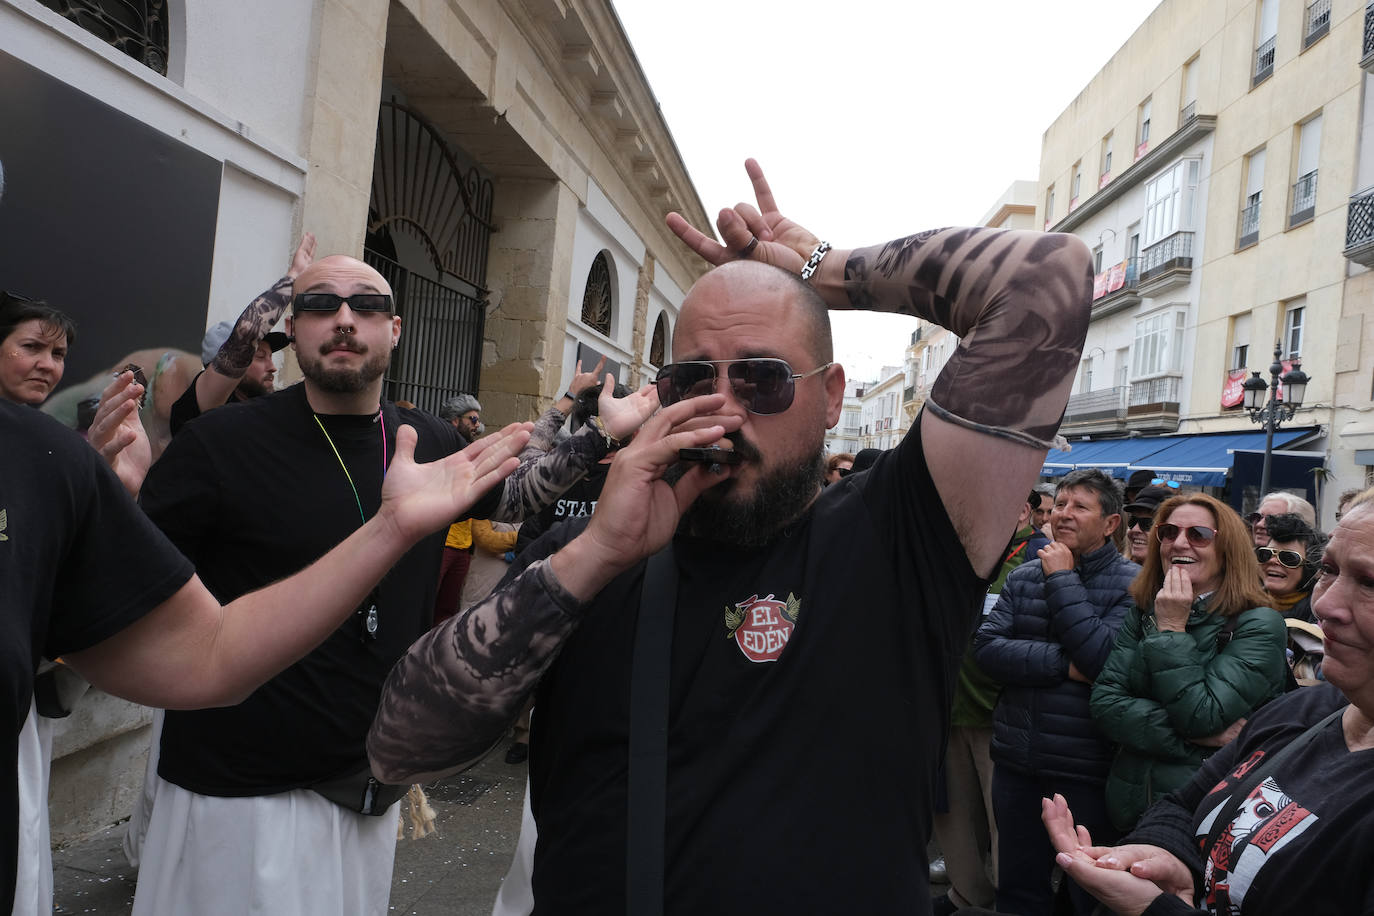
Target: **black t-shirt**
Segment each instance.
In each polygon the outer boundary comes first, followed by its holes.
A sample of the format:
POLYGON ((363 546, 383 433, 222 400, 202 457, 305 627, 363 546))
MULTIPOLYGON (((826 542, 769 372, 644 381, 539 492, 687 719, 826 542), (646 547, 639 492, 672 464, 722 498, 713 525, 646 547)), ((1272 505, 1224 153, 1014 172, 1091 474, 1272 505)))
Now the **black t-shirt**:
POLYGON ((134 505, 113 473, 81 438, 39 411, 0 399, 0 610, 0 654, 3 658, 3 756, 7 769, 0 797, 0 857, 0 913, 12 906, 17 850, 17 735, 28 712, 33 678, 40 656, 52 657, 89 648, 118 632, 173 595, 192 577, 192 567, 134 505))
MULTIPOLYGON (((764 548, 747 552, 679 535, 674 544, 680 572, 671 668, 665 896, 670 913, 824 912, 897 913, 929 907, 924 849, 930 833, 932 785, 944 749, 954 677, 987 582, 975 575, 929 476, 917 430, 869 471, 828 487, 806 515, 764 548)), ((602 913, 624 911, 629 676, 644 564, 603 589, 541 683, 533 722, 531 798, 539 830, 533 880, 538 913, 602 913)), ((551 553, 583 526, 562 525, 519 558, 524 564, 551 553)))
MULTIPOLYGON (((1290 692, 1258 710, 1237 740, 1209 759, 1188 785, 1147 812, 1136 831, 1126 841, 1162 845, 1201 869, 1201 910, 1208 913, 1273 914, 1337 914, 1374 913, 1374 876, 1369 869, 1370 850, 1374 848, 1374 750, 1349 751, 1339 720, 1329 725, 1260 784, 1223 832, 1206 862, 1198 854, 1231 787, 1248 771, 1348 701, 1335 687, 1323 684, 1290 692)), ((1197 913, 1171 896, 1153 903, 1150 913, 1197 913)))
POLYGON ((522 553, 541 536, 562 521, 589 517, 595 509, 610 468, 610 463, 597 462, 585 476, 570 487, 554 501, 534 516, 527 519, 521 524, 514 549, 517 554, 522 553))
MULTIPOLYGON (((216 409, 184 427, 152 470, 140 494, 145 511, 192 560, 209 590, 224 602, 298 572, 342 541, 378 510, 383 471, 383 425, 371 416, 320 416, 327 438, 307 403, 303 384, 283 391, 216 409)), ((237 706, 190 712, 168 711, 164 723, 159 770, 160 776, 199 794, 227 796, 267 795, 358 771, 367 765, 363 744, 385 677, 396 660, 429 625, 445 534, 442 530, 422 540, 402 557, 375 591, 377 639, 364 639, 364 621, 372 598, 309 655, 269 681, 237 706)), ((390 461, 399 422, 418 430, 417 461, 433 460, 458 450, 463 443, 452 426, 426 413, 384 403, 386 461, 390 461)))

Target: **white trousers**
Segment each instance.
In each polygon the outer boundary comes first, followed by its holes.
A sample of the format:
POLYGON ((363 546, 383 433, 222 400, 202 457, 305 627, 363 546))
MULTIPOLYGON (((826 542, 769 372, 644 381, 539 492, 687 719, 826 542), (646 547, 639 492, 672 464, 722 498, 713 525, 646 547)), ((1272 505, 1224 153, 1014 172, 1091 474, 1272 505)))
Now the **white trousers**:
POLYGON ((53 912, 53 882, 48 807, 48 793, 52 752, 53 720, 39 716, 32 701, 30 711, 19 734, 18 759, 19 814, 17 876, 13 908, 13 916, 28 916, 53 912))
POLYGON ((144 845, 133 911, 136 916, 257 916, 376 916, 387 912, 394 859, 400 801, 376 818, 348 811, 304 788, 270 796, 226 798, 199 795, 160 779, 144 845))
POLYGON ((537 839, 537 827, 532 815, 530 800, 528 777, 524 796, 521 828, 511 866, 501 885, 493 907, 492 916, 529 916, 534 910, 532 883, 534 852, 537 839))

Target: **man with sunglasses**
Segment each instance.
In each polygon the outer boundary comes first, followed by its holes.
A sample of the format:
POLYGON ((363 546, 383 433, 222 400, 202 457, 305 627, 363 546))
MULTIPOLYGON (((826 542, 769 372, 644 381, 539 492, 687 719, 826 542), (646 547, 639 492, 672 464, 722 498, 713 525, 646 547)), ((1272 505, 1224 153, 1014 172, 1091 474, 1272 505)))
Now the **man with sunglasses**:
POLYGON ((1124 507, 1126 531, 1126 557, 1137 564, 1143 564, 1150 547, 1149 533, 1153 523, 1155 511, 1161 503, 1177 494, 1177 490, 1161 485, 1145 485, 1138 491, 1133 500, 1128 500, 1124 507))
POLYGON ((901 912, 929 910, 926 859, 934 776, 944 749, 955 672, 987 586, 1061 418, 1086 328, 1091 288, 1088 251, 1072 236, 977 229, 940 230, 865 249, 837 251, 780 214, 757 163, 747 162, 759 205, 720 212, 720 246, 672 214, 668 224, 694 251, 718 266, 693 285, 682 305, 670 362, 656 378, 662 409, 618 456, 591 519, 553 531, 525 553, 494 595, 419 640, 392 673, 368 743, 375 772, 396 780, 461 768, 495 743, 537 684, 531 755, 531 801, 539 832, 533 881, 536 904, 565 913, 649 912, 661 902, 670 913, 901 912), (825 430, 841 418, 845 372, 833 362, 827 307, 897 311, 939 319, 962 337, 914 430, 866 470, 822 489, 825 430))
MULTIPOLYGON (((396 802, 404 787, 379 784, 368 771, 363 743, 386 672, 407 646, 430 626, 445 534, 439 530, 406 552, 349 618, 315 650, 235 706, 196 712, 167 711, 162 735, 158 787, 142 855, 135 914, 270 912, 366 915, 386 911, 396 835, 396 802)), ((145 479, 140 499, 150 517, 192 561, 211 591, 224 601, 304 567, 377 513, 401 423, 417 429, 416 460, 432 461, 466 447, 457 429, 429 413, 397 406, 383 397, 384 374, 402 332, 391 289, 377 270, 351 257, 331 256, 313 262, 295 278, 288 324, 304 383, 203 416, 185 427, 145 479)), ((609 438, 627 437, 657 404, 650 390, 602 407, 603 424, 548 451, 526 449, 518 471, 474 506, 472 516, 515 521, 555 498, 606 453, 609 438)))

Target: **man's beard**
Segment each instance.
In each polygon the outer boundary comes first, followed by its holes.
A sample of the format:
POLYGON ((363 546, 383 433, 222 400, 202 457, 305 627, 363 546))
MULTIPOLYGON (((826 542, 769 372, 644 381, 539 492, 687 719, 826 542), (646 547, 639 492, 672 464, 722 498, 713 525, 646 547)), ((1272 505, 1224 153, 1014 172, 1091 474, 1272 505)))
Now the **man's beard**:
POLYGON ((386 349, 370 357, 358 369, 326 368, 323 359, 325 354, 341 345, 364 355, 368 354, 368 347, 349 335, 336 335, 321 346, 319 357, 307 356, 304 351, 298 352, 298 361, 303 375, 324 391, 332 393, 349 394, 361 392, 384 374, 389 366, 390 354, 386 349))
POLYGON ((272 381, 250 379, 245 376, 240 382, 237 388, 238 394, 247 399, 256 398, 273 392, 274 388, 272 381))
MULTIPOLYGON (((759 480, 752 495, 747 497, 735 497, 733 480, 702 493, 683 516, 686 530, 699 537, 739 547, 753 547, 765 544, 783 527, 801 515, 820 490, 825 473, 825 458, 823 450, 818 449, 815 453, 771 472, 759 480)), ((726 436, 748 461, 759 461, 761 456, 756 447, 736 432, 726 436)), ((675 478, 686 472, 684 467, 681 472, 671 476, 675 478)))

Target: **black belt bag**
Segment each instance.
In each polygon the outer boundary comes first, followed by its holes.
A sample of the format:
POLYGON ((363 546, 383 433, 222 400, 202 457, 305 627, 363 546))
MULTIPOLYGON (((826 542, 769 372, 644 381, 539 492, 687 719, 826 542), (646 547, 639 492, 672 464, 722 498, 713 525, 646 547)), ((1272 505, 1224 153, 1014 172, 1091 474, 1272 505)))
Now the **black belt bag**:
POLYGON ((366 769, 353 774, 315 783, 308 788, 330 801, 348 810, 365 815, 380 816, 405 795, 409 787, 384 784, 378 781, 366 769))

